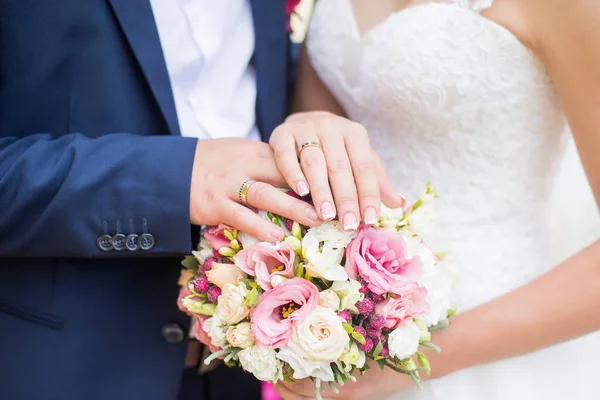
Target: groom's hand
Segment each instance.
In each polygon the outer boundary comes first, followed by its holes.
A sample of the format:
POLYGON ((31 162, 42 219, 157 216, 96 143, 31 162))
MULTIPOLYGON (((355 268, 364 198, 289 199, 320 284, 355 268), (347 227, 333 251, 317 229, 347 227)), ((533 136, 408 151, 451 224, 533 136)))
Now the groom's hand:
POLYGON ((268 144, 244 139, 220 139, 216 140, 198 140, 191 180, 190 203, 190 218, 193 225, 213 225, 224 223, 265 241, 278 241, 283 239, 284 233, 280 227, 260 217, 251 210, 239 203, 239 190, 247 178, 255 181, 248 189, 246 200, 249 206, 289 218, 308 226, 320 225, 319 217, 311 205, 286 194, 276 188, 287 187, 286 181, 276 166, 272 150, 268 144))
POLYGON ((375 152, 371 147, 366 129, 359 124, 327 112, 307 112, 292 115, 274 131, 269 143, 274 151, 277 165, 284 176, 289 186, 302 196, 311 193, 315 206, 322 220, 332 220, 337 214, 345 229, 352 230, 357 228, 361 220, 366 224, 372 225, 378 221, 381 201, 390 208, 403 207, 404 198, 395 191, 375 152))

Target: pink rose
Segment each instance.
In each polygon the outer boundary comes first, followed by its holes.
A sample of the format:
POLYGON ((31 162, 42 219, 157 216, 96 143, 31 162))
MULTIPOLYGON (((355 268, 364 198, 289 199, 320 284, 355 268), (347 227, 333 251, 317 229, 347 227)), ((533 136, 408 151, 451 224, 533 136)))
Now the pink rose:
POLYGON ((202 343, 208 346, 212 354, 222 349, 213 345, 210 337, 203 327, 203 322, 210 317, 203 315, 196 315, 192 323, 192 333, 195 338, 202 343))
POLYGON ((220 224, 216 227, 207 228, 204 234, 204 238, 208 241, 212 248, 217 251, 223 247, 227 247, 230 245, 230 241, 224 235, 224 230, 226 229, 230 231, 234 229, 224 224, 220 224))
POLYGON ((268 290, 272 289, 271 278, 278 275, 288 278, 293 278, 294 274, 294 264, 295 254, 291 247, 285 242, 277 244, 257 243, 237 253, 234 257, 235 264, 243 271, 249 275, 256 277, 256 281, 263 290, 268 290))
POLYGON ((358 279, 359 275, 367 284, 368 289, 379 295, 389 292, 400 294, 406 286, 417 282, 423 273, 421 261, 418 257, 406 258, 407 245, 404 239, 400 234, 384 229, 378 229, 370 227, 360 229, 357 236, 346 249, 346 271, 352 279, 358 279))
POLYGON ((391 297, 378 304, 375 308, 375 313, 383 316, 385 321, 384 328, 389 329, 395 329, 404 322, 416 316, 429 314, 430 310, 430 304, 426 301, 427 289, 415 285, 401 293, 395 298, 391 297))
POLYGON ((319 293, 317 287, 309 281, 301 278, 294 278, 282 282, 273 289, 265 292, 259 298, 258 304, 251 312, 252 331, 258 344, 278 348, 286 346, 292 332, 294 322, 302 320, 316 308, 319 303, 319 293))

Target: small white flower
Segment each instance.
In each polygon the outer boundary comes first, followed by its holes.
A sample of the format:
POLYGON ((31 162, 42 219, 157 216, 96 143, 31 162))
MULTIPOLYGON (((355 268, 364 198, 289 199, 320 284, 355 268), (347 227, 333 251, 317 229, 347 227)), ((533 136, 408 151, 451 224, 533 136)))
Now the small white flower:
POLYGON ((221 294, 218 299, 218 303, 215 312, 215 316, 218 316, 221 321, 227 325, 231 325, 236 324, 248 317, 250 310, 247 306, 243 304, 245 297, 249 292, 244 284, 233 285, 228 283, 223 286, 221 294))
POLYGON ((328 289, 319 293, 319 302, 320 306, 331 309, 334 311, 338 311, 340 308, 340 299, 338 295, 332 289, 328 289))
POLYGON ((451 301, 453 289, 457 279, 457 272, 454 266, 448 259, 442 261, 438 261, 433 267, 424 269, 423 277, 419 280, 419 285, 427 289, 427 301, 430 305, 431 309, 430 313, 425 317, 425 321, 428 326, 436 325, 442 320, 446 318, 447 312, 451 307, 451 301))
POLYGON ((238 347, 244 349, 248 348, 254 345, 254 339, 251 330, 251 324, 248 322, 243 322, 235 326, 231 326, 227 329, 226 337, 230 345, 234 347, 238 347))
POLYGON ((282 365, 276 356, 277 354, 274 349, 264 346, 257 345, 241 350, 238 354, 239 360, 244 370, 245 370, 251 373, 258 379, 262 381, 276 382, 282 378, 282 365))
POLYGON ((432 204, 428 202, 427 203, 423 202, 425 203, 407 216, 408 228, 412 231, 423 237, 427 236, 430 233, 434 230, 435 226, 438 216, 432 204))
POLYGON ((349 279, 345 281, 338 281, 334 282, 331 288, 340 298, 341 302, 341 310, 348 310, 355 313, 358 313, 358 309, 356 307, 356 303, 364 299, 364 294, 359 292, 361 286, 360 282, 352 279, 349 279))
POLYGON ((388 337, 388 343, 390 356, 395 357, 401 360, 411 356, 418 350, 419 342, 421 335, 421 331, 413 321, 400 326, 391 332, 388 337))
POLYGON ((229 347, 226 338, 226 333, 227 327, 224 327, 222 322, 217 315, 207 319, 202 323, 202 328, 208 335, 211 339, 213 345, 221 348, 225 348, 229 347))
POLYGON ((355 342, 350 342, 346 349, 344 353, 340 356, 339 361, 343 363, 344 365, 343 369, 348 372, 354 367, 358 368, 362 368, 366 361, 366 356, 364 352, 360 350, 355 342))
POLYGON ((214 254, 213 248, 211 247, 209 243, 206 239, 202 238, 200 242, 198 251, 192 251, 192 253, 201 265, 204 264, 205 260, 208 258, 213 256, 214 254))
POLYGON ((274 288, 278 285, 286 280, 287 280, 287 278, 283 276, 279 275, 273 275, 270 280, 271 286, 274 288))
POLYGON ((317 361, 304 358, 296 353, 291 348, 287 347, 282 349, 277 353, 277 357, 281 360, 288 363, 293 370, 293 379, 302 379, 312 377, 317 378, 325 382, 333 381, 335 378, 330 362, 326 361, 317 361))
POLYGON ((250 247, 255 244, 260 242, 260 240, 255 237, 250 235, 243 232, 238 232, 237 240, 241 243, 244 248, 246 248, 250 247))
POLYGON ((351 241, 356 236, 356 232, 348 232, 344 231, 339 221, 330 221, 324 223, 318 227, 309 229, 302 241, 303 254, 308 263, 305 265, 308 275, 316 277, 321 277, 327 280, 332 281, 346 280, 348 277, 344 267, 340 264, 344 254, 345 248, 351 241))

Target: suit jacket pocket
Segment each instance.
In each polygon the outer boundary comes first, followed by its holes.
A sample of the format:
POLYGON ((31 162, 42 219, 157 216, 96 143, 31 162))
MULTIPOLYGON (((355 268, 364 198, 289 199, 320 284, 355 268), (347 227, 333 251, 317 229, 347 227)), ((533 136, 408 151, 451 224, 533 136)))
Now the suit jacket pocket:
POLYGON ((39 311, 26 306, 13 303, 0 298, 0 312, 4 312, 15 317, 23 319, 56 330, 62 330, 65 326, 65 320, 57 316, 39 311))

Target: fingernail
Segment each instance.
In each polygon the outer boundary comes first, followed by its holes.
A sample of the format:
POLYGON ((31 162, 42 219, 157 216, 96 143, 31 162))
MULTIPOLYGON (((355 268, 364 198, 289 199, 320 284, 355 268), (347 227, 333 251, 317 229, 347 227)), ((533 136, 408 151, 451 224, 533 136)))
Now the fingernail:
POLYGON ((307 184, 303 181, 302 181, 297 184, 297 193, 301 196, 305 196, 309 194, 309 189, 307 184))
POLYGON ((402 202, 401 208, 403 208, 405 205, 407 200, 406 199, 402 194, 398 193, 399 197, 401 198, 402 202))
POLYGON ((344 217, 343 222, 343 226, 345 230, 356 230, 358 227, 358 222, 356 216, 352 213, 347 213, 344 217))
POLYGON ((378 221, 378 219, 377 214, 375 209, 371 207, 368 207, 364 212, 364 220, 365 224, 370 225, 375 225, 378 221))
POLYGON ((307 207, 306 215, 309 219, 315 222, 319 221, 319 218, 315 210, 311 207, 309 207, 308 209, 307 207))
POLYGON ((334 209, 331 203, 327 202, 325 202, 321 205, 321 209, 322 217, 325 220, 329 220, 334 218, 336 214, 334 209))
POLYGON ((269 235, 273 241, 279 241, 283 240, 284 236, 284 232, 280 229, 276 228, 274 228, 269 231, 269 235))

